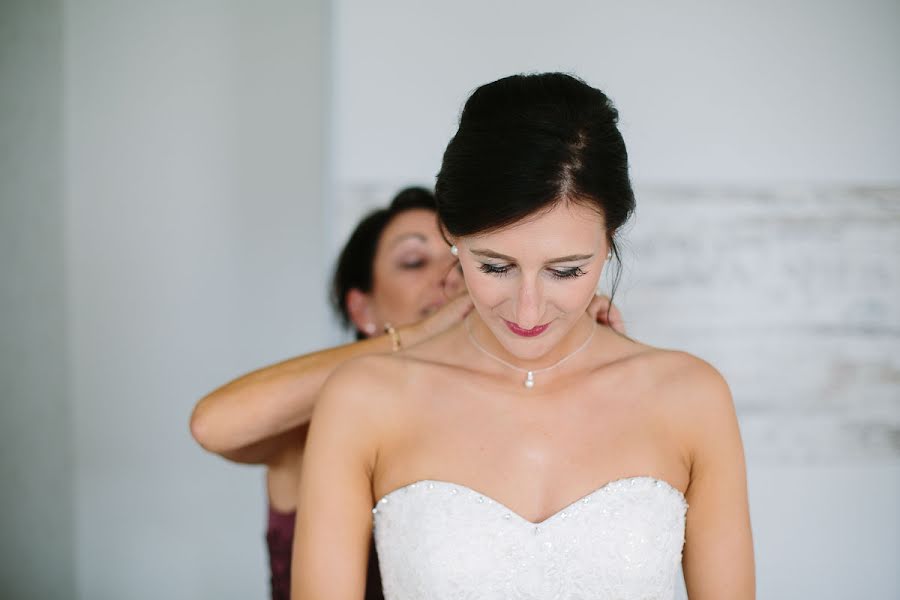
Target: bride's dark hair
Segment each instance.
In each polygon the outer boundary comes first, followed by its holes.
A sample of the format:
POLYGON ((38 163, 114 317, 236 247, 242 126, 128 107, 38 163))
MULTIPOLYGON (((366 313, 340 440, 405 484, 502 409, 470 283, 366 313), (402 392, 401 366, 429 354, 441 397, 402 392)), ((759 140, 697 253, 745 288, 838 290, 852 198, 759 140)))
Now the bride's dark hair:
POLYGON ((435 195, 439 217, 444 228, 453 236, 465 236, 498 230, 553 207, 560 202, 573 202, 594 208, 603 216, 611 252, 619 259, 614 233, 627 221, 636 206, 629 176, 627 150, 617 126, 618 112, 605 94, 573 76, 561 73, 510 76, 478 87, 468 99, 461 114, 458 131, 448 144, 436 182, 435 195))

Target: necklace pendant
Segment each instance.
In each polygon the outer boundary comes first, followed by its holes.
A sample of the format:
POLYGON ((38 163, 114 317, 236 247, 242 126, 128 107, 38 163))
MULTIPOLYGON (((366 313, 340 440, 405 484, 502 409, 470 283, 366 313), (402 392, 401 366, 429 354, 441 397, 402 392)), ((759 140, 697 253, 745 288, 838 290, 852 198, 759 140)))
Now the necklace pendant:
POLYGON ((534 378, 533 371, 527 371, 526 377, 523 383, 525 388, 530 389, 534 387, 535 383, 534 378))

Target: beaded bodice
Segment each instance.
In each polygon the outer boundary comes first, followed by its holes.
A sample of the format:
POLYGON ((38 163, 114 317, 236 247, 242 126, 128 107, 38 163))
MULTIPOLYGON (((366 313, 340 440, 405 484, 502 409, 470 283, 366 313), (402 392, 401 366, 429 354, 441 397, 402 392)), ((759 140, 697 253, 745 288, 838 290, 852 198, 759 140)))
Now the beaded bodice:
POLYGON ((540 523, 532 523, 496 501, 462 485, 437 481, 419 481, 385 495, 373 510, 376 542, 386 600, 614 600, 672 600, 683 547, 687 504, 682 494, 668 483, 649 477, 635 477, 613 481, 580 499, 540 523))

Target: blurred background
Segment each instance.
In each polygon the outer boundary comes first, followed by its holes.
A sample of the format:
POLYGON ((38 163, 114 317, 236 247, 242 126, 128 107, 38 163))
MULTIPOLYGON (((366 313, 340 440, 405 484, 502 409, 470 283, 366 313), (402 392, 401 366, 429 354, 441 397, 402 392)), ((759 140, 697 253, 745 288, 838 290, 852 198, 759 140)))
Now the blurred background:
POLYGON ((265 598, 268 591, 264 549, 265 502, 262 469, 230 465, 194 444, 186 426, 193 404, 212 388, 256 366, 346 340, 328 310, 325 289, 337 248, 361 214, 407 184, 431 185, 465 97, 478 85, 514 72, 570 71, 609 93, 619 107, 637 193, 637 215, 625 233, 624 278, 616 297, 631 333, 644 342, 691 351, 717 365, 732 385, 746 446, 760 599, 900 599, 900 145, 900 4, 896 0, 559 2, 238 1, 3 0, 0 11, 0 598, 265 598))

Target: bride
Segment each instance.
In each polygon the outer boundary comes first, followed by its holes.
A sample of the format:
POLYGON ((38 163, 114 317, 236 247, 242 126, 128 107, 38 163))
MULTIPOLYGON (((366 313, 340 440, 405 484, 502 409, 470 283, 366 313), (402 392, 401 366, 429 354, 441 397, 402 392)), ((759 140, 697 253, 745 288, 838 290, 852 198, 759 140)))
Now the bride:
POLYGON ((571 76, 551 73, 508 77, 478 88, 465 104, 458 131, 446 149, 436 187, 439 219, 460 262, 475 309, 463 323, 421 344, 387 356, 365 357, 338 369, 324 387, 313 416, 300 486, 294 556, 293 597, 303 599, 362 599, 372 526, 387 600, 454 599, 672 599, 680 561, 690 600, 753 599, 754 569, 742 445, 729 389, 715 368, 687 353, 650 347, 595 324, 585 311, 617 251, 615 234, 634 210, 625 146, 617 127, 617 113, 606 95, 571 76))

